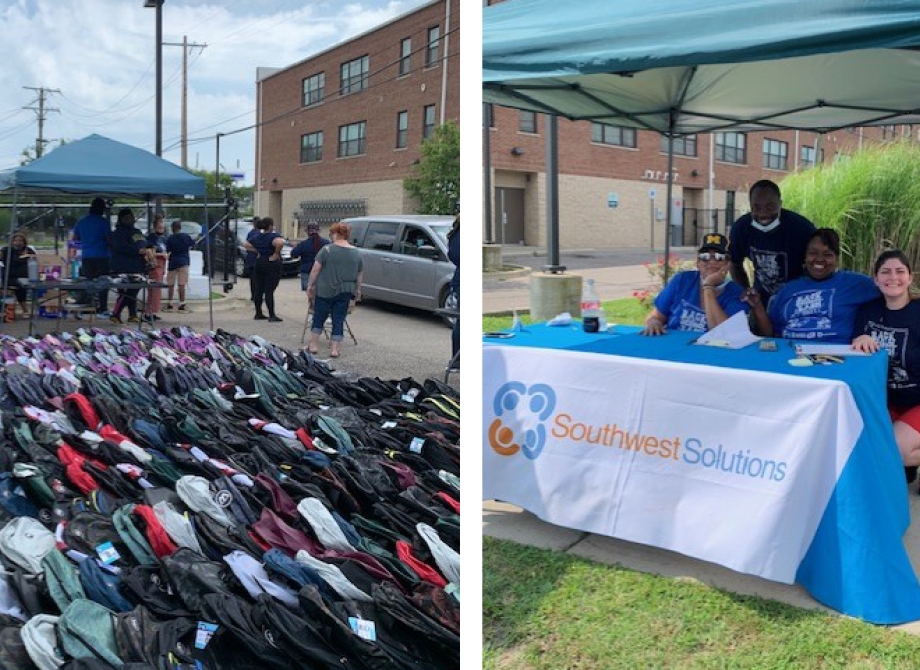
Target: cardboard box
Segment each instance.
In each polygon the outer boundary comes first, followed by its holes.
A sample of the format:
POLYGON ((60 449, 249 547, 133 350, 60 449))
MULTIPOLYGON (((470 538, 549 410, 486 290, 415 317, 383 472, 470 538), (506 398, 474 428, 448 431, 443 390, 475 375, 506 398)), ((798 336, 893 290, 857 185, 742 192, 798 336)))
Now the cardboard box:
POLYGON ((39 266, 39 279, 52 280, 69 279, 69 265, 64 257, 51 253, 40 252, 35 255, 39 266))

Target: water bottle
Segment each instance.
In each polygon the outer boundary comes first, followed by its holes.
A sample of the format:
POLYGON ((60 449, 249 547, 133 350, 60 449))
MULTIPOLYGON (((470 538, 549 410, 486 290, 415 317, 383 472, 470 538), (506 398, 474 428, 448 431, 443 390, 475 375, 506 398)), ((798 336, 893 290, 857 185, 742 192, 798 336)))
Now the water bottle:
POLYGON ((28 271, 28 279, 31 281, 38 281, 39 277, 39 266, 36 256, 30 256, 27 261, 28 271))
POLYGON ((581 301, 581 313, 583 321, 583 327, 585 332, 598 332, 601 328, 601 321, 602 313, 600 301, 595 289, 593 277, 585 280, 581 301))

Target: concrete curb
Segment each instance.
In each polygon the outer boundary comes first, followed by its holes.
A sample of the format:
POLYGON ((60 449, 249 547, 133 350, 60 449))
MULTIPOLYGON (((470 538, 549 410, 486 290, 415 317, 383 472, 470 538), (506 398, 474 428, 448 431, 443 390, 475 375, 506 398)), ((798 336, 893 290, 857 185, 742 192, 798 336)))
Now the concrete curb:
POLYGON ((482 272, 483 280, 489 279, 490 280, 502 281, 508 279, 529 276, 533 271, 529 268, 521 266, 515 266, 506 264, 502 267, 510 267, 515 269, 486 272, 482 272))

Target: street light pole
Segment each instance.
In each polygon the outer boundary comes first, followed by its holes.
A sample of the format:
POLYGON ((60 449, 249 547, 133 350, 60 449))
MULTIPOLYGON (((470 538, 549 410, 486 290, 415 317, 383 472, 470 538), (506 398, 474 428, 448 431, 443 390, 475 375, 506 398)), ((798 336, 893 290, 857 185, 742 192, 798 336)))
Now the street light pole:
MULTIPOLYGON (((164 0, 145 0, 144 8, 156 8, 155 52, 156 56, 156 91, 155 152, 158 157, 162 157, 162 37, 162 7, 164 0)), ((158 196, 155 209, 158 214, 162 211, 162 201, 158 196)))

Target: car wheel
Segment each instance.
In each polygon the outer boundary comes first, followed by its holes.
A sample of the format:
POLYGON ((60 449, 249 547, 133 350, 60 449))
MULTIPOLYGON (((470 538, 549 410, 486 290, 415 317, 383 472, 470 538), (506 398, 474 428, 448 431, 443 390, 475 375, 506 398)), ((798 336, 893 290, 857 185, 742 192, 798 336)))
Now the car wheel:
MULTIPOLYGON (((458 300, 456 294, 450 291, 448 285, 442 292, 441 298, 439 301, 441 308, 456 311, 458 308, 458 300)), ((448 327, 453 328, 456 318, 452 316, 442 316, 442 319, 448 327)))
POLYGON ((245 261, 245 257, 237 256, 234 263, 234 271, 237 277, 246 277, 248 273, 245 261))

